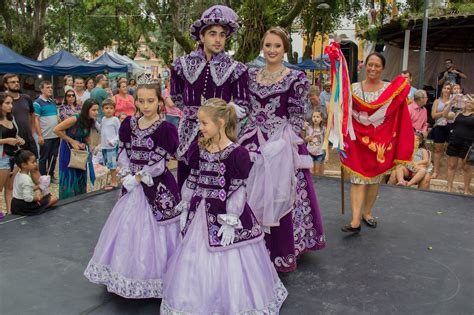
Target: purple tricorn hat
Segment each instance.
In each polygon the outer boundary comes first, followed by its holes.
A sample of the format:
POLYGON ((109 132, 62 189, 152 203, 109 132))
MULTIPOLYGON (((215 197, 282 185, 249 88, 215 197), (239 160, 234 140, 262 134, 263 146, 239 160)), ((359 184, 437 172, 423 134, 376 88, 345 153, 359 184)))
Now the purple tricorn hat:
POLYGON ((191 26, 189 31, 191 36, 194 40, 199 41, 200 39, 200 34, 203 29, 209 26, 216 25, 221 25, 227 27, 227 38, 239 29, 240 25, 238 22, 239 18, 235 11, 230 8, 226 6, 220 5, 215 5, 206 10, 202 15, 200 19, 194 22, 191 26))

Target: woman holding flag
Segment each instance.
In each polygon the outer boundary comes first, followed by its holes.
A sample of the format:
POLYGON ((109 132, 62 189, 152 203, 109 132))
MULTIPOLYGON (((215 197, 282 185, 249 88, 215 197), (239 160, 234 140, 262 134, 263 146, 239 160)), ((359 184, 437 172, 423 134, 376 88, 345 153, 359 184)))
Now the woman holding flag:
POLYGON ((382 81, 381 76, 385 66, 385 58, 382 54, 375 52, 368 55, 365 62, 366 80, 352 84, 352 89, 348 89, 349 83, 346 63, 337 43, 333 43, 326 51, 330 56, 331 62, 331 75, 332 93, 328 113, 328 130, 331 130, 325 140, 326 148, 329 139, 340 151, 342 168, 350 174, 351 182, 350 196, 352 212, 352 219, 350 223, 342 227, 342 232, 360 232, 362 219, 371 229, 377 226, 372 210, 379 191, 379 185, 384 176, 388 173, 398 164, 407 164, 411 162, 414 148, 414 134, 406 102, 410 87, 406 79, 398 75, 391 83, 382 81))

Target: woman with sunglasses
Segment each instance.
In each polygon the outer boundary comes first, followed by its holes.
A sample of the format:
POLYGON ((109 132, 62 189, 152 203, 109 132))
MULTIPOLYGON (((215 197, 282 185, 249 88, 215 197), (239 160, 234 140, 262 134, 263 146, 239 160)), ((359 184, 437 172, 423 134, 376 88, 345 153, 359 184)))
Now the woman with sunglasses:
POLYGON ((65 93, 65 97, 62 105, 60 105, 58 109, 59 113, 59 117, 61 122, 70 117, 80 113, 81 109, 81 105, 77 104, 75 91, 71 90, 69 90, 65 93))

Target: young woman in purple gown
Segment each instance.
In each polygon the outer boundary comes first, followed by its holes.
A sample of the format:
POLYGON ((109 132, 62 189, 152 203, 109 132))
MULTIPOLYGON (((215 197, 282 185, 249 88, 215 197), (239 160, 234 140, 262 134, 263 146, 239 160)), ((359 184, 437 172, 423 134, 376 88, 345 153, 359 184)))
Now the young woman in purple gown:
POLYGON ((183 238, 182 242, 170 260, 165 276, 161 314, 278 314, 280 307, 288 294, 269 258, 263 237, 263 232, 252 211, 246 202, 246 192, 245 187, 251 164, 248 151, 236 143, 235 129, 237 118, 234 108, 221 99, 210 99, 200 107, 197 114, 202 135, 197 145, 191 147, 188 154, 191 167, 191 172, 182 189, 182 200, 177 207, 182 210, 181 223, 183 238))
POLYGON ((325 240, 319 208, 309 169, 312 167, 312 161, 303 140, 300 135, 304 122, 305 112, 307 108, 309 83, 303 72, 286 68, 283 64, 284 54, 289 51, 290 44, 288 35, 283 29, 276 27, 266 31, 262 41, 262 48, 266 62, 262 69, 254 68, 249 70, 249 88, 251 107, 248 122, 240 132, 239 143, 249 150, 253 165, 249 177, 249 204, 266 231, 265 240, 276 269, 281 272, 288 272, 296 269, 296 260, 306 251, 325 248, 325 240))
POLYGON ((85 276, 92 282, 106 285, 109 291, 127 298, 160 298, 162 294, 162 279, 168 259, 177 248, 180 238, 179 217, 180 213, 175 206, 179 203, 179 192, 176 181, 167 167, 168 157, 174 155, 178 146, 177 130, 174 125, 159 118, 158 107, 161 97, 159 85, 139 85, 136 94, 136 103, 142 114, 140 118, 128 117, 124 120, 119 130, 120 148, 118 160, 124 192, 112 211, 102 231, 93 256, 85 272, 85 276))

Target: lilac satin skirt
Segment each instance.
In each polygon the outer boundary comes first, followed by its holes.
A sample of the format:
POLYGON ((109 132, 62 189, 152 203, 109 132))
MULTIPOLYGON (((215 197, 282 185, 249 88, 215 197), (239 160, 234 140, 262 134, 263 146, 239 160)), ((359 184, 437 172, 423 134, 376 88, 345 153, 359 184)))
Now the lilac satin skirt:
POLYGON ((175 218, 168 224, 158 224, 140 184, 133 191, 122 196, 114 207, 102 230, 92 258, 87 267, 84 274, 91 282, 106 285, 108 291, 126 298, 162 298, 162 280, 168 260, 177 248, 180 241, 179 217, 175 218))
POLYGON ((264 240, 218 252, 210 252, 208 245, 208 231, 204 208, 201 204, 181 244, 169 262, 164 279, 163 297, 160 314, 235 314, 239 313, 260 314, 278 314, 279 310, 287 295, 287 291, 280 280, 268 255, 264 240))

